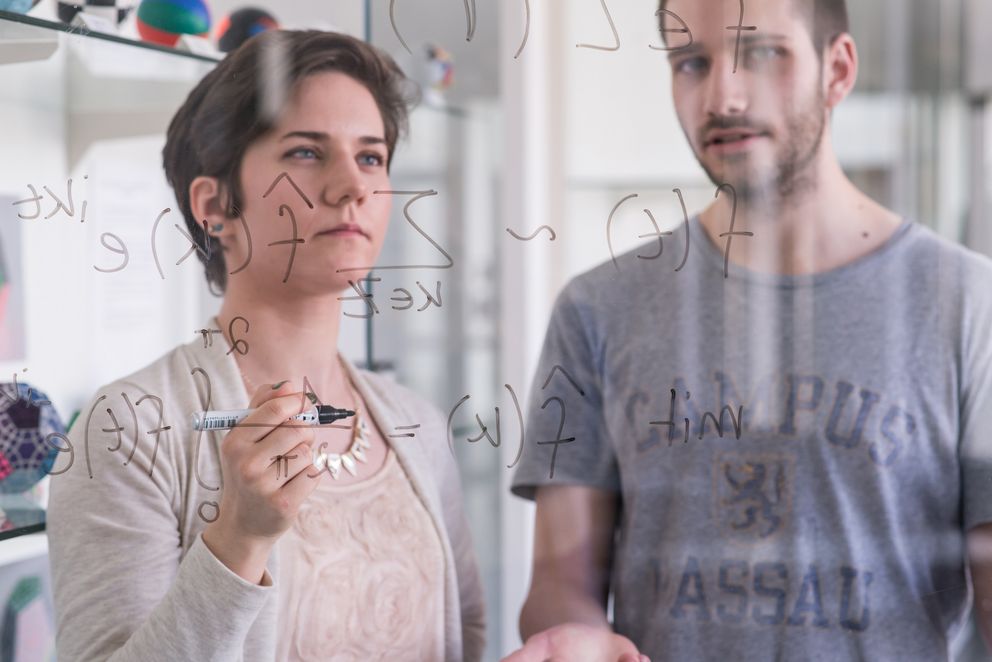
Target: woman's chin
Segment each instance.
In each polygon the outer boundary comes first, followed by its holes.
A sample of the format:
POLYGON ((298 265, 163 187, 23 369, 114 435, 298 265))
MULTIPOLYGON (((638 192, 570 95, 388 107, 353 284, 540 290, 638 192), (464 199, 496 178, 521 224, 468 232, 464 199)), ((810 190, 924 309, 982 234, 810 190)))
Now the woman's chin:
POLYGON ((372 270, 366 265, 357 265, 337 265, 332 274, 326 277, 326 282, 333 283, 336 287, 339 283, 341 288, 351 288, 350 282, 357 283, 367 278, 372 270))

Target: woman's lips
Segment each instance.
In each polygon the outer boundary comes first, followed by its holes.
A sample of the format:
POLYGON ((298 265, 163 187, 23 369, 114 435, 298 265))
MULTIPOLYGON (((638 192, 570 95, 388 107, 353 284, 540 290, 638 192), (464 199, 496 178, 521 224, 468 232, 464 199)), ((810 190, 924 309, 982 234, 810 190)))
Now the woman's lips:
POLYGON ((317 236, 342 237, 356 237, 367 238, 365 234, 361 230, 349 228, 343 228, 331 230, 323 231, 317 234, 317 236))

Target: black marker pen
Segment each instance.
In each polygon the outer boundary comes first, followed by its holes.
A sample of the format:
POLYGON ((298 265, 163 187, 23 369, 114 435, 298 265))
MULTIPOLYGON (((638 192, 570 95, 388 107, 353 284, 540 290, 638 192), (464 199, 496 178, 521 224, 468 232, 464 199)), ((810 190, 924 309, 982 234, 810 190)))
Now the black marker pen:
MULTIPOLYGON (((217 410, 194 412, 191 416, 193 430, 226 430, 234 427, 256 410, 250 409, 243 409, 239 410, 217 410)), ((306 425, 316 426, 329 424, 341 419, 354 416, 355 412, 351 410, 338 408, 328 405, 316 405, 310 409, 287 419, 291 421, 298 421, 306 425)))

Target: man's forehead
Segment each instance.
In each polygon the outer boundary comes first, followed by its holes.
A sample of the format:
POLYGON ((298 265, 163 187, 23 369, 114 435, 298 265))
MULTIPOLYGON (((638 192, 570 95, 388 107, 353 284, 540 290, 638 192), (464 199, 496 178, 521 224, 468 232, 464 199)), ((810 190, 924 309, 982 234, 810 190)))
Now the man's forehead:
POLYGON ((729 32, 727 28, 741 23, 746 26, 754 26, 760 31, 788 33, 800 27, 798 10, 807 0, 723 0, 667 0, 662 7, 670 13, 662 14, 665 29, 676 30, 683 27, 678 20, 684 21, 694 36, 729 32), (743 4, 743 17, 740 15, 743 4))

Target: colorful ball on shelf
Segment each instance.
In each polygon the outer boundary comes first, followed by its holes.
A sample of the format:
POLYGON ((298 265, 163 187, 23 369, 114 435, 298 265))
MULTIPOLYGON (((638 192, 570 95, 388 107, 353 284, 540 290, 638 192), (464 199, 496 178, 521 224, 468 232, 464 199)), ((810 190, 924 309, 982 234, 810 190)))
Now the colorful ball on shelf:
POLYGON ((57 4, 57 15, 59 20, 68 24, 72 22, 76 15, 81 11, 103 14, 116 9, 116 14, 112 14, 119 25, 133 8, 131 3, 118 0, 78 0, 74 2, 67 2, 59 0, 57 4))
POLYGON ((137 25, 140 36, 146 41, 166 46, 174 46, 182 35, 186 34, 204 37, 208 37, 211 24, 209 11, 203 0, 143 0, 138 7, 137 25))
POLYGON ((0 493, 20 493, 26 491, 50 472, 56 460, 60 447, 65 447, 64 441, 56 437, 48 439, 53 433, 66 433, 61 420, 52 405, 43 401, 49 400, 46 395, 24 384, 19 383, 15 394, 14 384, 0 384, 4 392, 0 397, 0 493))
POLYGON ((279 28, 278 22, 269 12, 258 8, 249 7, 234 11, 219 22, 216 32, 219 50, 226 53, 236 50, 240 45, 253 36, 265 31, 279 28))
POLYGON ((426 56, 428 61, 430 73, 430 78, 429 82, 432 88, 441 93, 451 87, 454 79, 454 61, 451 55, 441 47, 433 44, 426 45, 426 56))
POLYGON ((16 13, 25 13, 34 6, 37 5, 40 0, 0 0, 0 10, 16 13))

